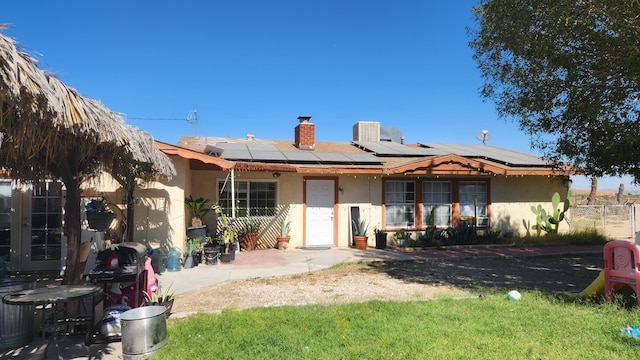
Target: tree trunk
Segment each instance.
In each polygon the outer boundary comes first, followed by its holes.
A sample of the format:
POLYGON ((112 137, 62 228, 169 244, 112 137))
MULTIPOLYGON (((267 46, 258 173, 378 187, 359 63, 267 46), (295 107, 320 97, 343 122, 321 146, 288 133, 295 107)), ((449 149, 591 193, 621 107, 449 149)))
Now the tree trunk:
POLYGON ((125 186, 127 202, 126 209, 126 241, 134 241, 134 212, 135 200, 134 196, 135 184, 135 180, 130 180, 125 186))
POLYGON ((77 159, 79 152, 70 152, 67 160, 59 164, 49 163, 49 171, 63 182, 66 188, 66 198, 64 207, 65 211, 64 218, 64 233, 67 239, 66 269, 64 273, 63 284, 78 284, 81 282, 84 270, 84 264, 80 262, 81 221, 80 217, 81 211, 80 201, 81 197, 81 192, 80 185, 82 178, 76 175, 80 173, 79 168, 80 161, 77 159))
POLYGON ((66 193, 65 212, 65 232, 67 239, 67 251, 66 268, 63 280, 63 284, 80 284, 84 270, 79 260, 79 254, 81 234, 80 207, 80 196, 81 194, 78 181, 74 179, 68 180, 63 179, 67 189, 66 193))
POLYGON ((591 180, 591 189, 589 194, 587 198, 587 205, 591 205, 594 204, 596 196, 597 190, 597 184, 598 180, 596 177, 592 177, 591 180))
POLYGON ((621 183, 619 186, 618 192, 617 195, 617 204, 623 204, 624 186, 625 185, 621 183))

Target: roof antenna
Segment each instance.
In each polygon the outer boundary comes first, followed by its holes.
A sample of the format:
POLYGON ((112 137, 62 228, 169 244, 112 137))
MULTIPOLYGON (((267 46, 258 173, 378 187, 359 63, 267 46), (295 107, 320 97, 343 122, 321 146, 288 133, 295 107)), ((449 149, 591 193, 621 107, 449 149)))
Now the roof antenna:
POLYGON ((186 121, 191 124, 194 123, 195 123, 195 136, 197 139, 198 135, 198 114, 197 110, 194 110, 188 114, 187 117, 186 121))
POLYGON ((489 140, 491 137, 488 130, 482 130, 481 132, 476 135, 476 137, 477 139, 482 141, 482 143, 486 145, 486 140, 489 140))

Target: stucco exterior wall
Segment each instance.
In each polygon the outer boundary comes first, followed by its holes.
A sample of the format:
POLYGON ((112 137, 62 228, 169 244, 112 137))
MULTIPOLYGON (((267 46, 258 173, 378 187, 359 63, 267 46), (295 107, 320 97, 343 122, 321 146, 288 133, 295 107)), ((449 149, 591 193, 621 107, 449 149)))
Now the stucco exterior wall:
POLYGON ((149 243, 154 248, 159 247, 167 251, 173 246, 183 249, 186 232, 184 197, 185 191, 182 190, 190 187, 189 181, 190 175, 188 160, 172 157, 177 173, 172 179, 144 184, 136 190, 136 197, 140 200, 135 203, 135 227, 134 236, 136 241, 149 243))
MULTIPOLYGON (((337 202, 334 215, 336 237, 333 244, 342 247, 349 246, 351 241, 351 229, 350 216, 352 207, 359 207, 360 218, 368 222, 368 246, 375 246, 374 228, 383 228, 382 190, 383 186, 382 176, 347 174, 320 176, 283 172, 275 178, 271 172, 234 172, 235 181, 257 180, 277 182, 279 211, 291 221, 290 244, 292 248, 305 245, 304 221, 305 211, 304 197, 305 179, 321 178, 334 180, 337 202)), ((184 206, 184 198, 190 196, 207 198, 214 204, 218 202, 218 181, 231 181, 230 172, 220 171, 189 170, 189 161, 176 158, 175 161, 178 175, 168 182, 151 183, 136 193, 143 201, 136 208, 136 240, 143 239, 153 243, 182 246, 190 221, 190 217, 184 206)), ((547 210, 551 210, 551 198, 554 192, 560 193, 563 200, 567 192, 567 185, 561 178, 545 177, 497 177, 490 178, 491 229, 509 233, 526 234, 523 219, 529 222, 529 226, 535 225, 535 216, 529 208, 540 204, 547 210)), ((263 218, 263 227, 258 238, 259 247, 275 247, 275 237, 280 232, 281 218, 263 218)), ((211 233, 215 232, 216 216, 212 211, 202 219, 211 233)), ((560 231, 568 231, 567 223, 561 223, 560 231)))
POLYGON ((342 191, 338 190, 338 196, 339 202, 337 218, 338 222, 338 227, 337 244, 344 247, 349 246, 351 241, 351 224, 350 219, 352 207, 359 207, 360 219, 365 220, 368 225, 368 246, 375 246, 374 228, 382 228, 382 184, 381 177, 372 175, 341 175, 338 179, 338 186, 342 191))
MULTIPOLYGON (((548 177, 544 176, 530 177, 496 177, 491 180, 491 229, 500 230, 504 233, 511 233, 525 235, 527 230, 522 220, 528 221, 530 227, 536 224, 535 216, 530 208, 539 204, 549 213, 552 208, 551 199, 555 191, 559 193, 563 202, 566 197, 568 190, 568 185, 559 178, 548 177)), ((567 223, 563 221, 559 229, 560 233, 569 230, 567 223)), ((531 230, 531 234, 535 234, 535 230, 531 230)))

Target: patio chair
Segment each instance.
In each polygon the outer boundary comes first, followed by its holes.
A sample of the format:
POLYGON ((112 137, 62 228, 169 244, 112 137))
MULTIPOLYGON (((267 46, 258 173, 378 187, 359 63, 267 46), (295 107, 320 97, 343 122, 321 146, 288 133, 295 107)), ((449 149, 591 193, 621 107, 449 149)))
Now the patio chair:
POLYGON ((614 290, 621 285, 625 285, 632 289, 636 295, 639 308, 640 306, 640 246, 628 241, 620 240, 616 240, 605 243, 604 250, 604 264, 605 298, 606 302, 612 302, 614 290))

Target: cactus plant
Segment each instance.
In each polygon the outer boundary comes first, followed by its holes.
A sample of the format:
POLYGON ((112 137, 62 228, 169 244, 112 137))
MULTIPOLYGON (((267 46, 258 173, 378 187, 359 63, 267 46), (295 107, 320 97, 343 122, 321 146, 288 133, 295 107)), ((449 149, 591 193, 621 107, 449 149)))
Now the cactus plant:
POLYGON ((561 202, 559 193, 555 192, 552 197, 552 206, 553 210, 548 214, 539 203, 537 206, 531 206, 531 210, 536 216, 536 224, 532 226, 532 229, 536 230, 538 237, 543 230, 547 233, 556 234, 558 231, 559 225, 565 218, 565 214, 568 210, 570 206, 569 193, 560 208, 561 202))

